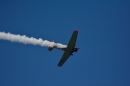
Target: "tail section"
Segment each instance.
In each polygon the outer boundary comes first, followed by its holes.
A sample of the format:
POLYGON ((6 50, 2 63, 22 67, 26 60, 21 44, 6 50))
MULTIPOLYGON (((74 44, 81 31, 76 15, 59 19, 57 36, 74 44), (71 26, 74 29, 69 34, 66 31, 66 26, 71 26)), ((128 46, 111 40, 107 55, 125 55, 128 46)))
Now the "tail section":
MULTIPOLYGON (((52 51, 54 47, 53 46, 51 43, 49 46, 48 44, 48 51, 52 51)), ((56 43, 56 41, 54 39, 52 42, 56 43)))

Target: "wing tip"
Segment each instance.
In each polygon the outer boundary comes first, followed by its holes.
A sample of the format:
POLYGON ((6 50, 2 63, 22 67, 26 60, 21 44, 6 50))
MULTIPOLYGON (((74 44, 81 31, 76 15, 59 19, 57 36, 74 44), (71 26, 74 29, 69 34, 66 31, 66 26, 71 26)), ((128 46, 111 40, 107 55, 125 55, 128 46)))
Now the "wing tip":
POLYGON ((74 30, 74 32, 78 32, 78 30, 74 30))
POLYGON ((60 67, 62 66, 57 66, 60 67))

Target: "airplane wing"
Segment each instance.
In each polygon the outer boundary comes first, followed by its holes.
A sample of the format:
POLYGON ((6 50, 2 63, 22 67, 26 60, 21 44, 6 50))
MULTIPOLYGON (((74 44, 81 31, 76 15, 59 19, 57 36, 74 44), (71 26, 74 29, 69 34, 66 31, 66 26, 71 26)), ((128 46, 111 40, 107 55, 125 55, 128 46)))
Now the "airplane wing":
POLYGON ((73 50, 73 49, 75 46, 78 33, 77 29, 76 31, 74 31, 69 42, 65 51, 59 63, 58 62, 58 66, 62 66, 66 61, 69 57, 71 53, 73 50))

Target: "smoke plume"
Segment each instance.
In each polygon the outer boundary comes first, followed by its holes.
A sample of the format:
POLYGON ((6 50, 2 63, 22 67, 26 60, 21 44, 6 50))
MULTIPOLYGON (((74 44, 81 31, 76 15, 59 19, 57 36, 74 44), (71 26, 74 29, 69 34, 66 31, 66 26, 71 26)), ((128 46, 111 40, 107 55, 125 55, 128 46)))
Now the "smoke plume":
POLYGON ((62 48, 66 48, 67 46, 59 43, 49 42, 48 40, 44 40, 40 38, 38 39, 32 37, 28 37, 25 35, 21 35, 17 34, 19 35, 12 34, 8 32, 9 33, 1 32, 0 33, 0 39, 4 40, 8 40, 8 41, 21 43, 26 44, 31 44, 35 45, 46 46, 53 45, 53 47, 62 48))

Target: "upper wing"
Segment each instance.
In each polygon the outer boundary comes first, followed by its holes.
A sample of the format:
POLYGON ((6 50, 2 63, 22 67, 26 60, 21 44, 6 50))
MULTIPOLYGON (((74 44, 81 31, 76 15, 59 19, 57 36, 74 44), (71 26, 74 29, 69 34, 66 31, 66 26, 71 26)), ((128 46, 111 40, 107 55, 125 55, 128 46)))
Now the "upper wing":
POLYGON ((74 31, 69 42, 67 47, 58 65, 58 66, 62 66, 66 61, 69 57, 72 51, 75 46, 76 41, 78 33, 78 31, 74 31))

